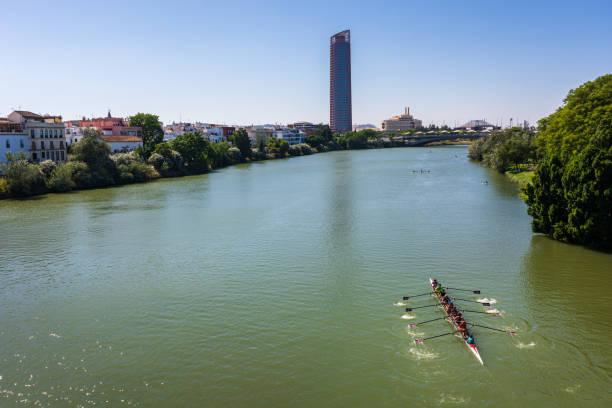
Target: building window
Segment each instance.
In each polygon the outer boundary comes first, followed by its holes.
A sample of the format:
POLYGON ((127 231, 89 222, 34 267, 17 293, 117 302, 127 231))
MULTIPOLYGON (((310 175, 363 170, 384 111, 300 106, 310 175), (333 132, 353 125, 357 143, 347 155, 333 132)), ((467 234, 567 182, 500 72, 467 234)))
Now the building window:
POLYGON ((44 137, 47 138, 48 138, 48 131, 46 128, 44 131, 44 137))
POLYGON ((20 139, 20 147, 23 148, 24 148, 24 143, 23 139, 20 139))
POLYGON ((6 143, 6 148, 10 148, 10 142, 7 138, 6 143))
POLYGON ((38 157, 36 152, 33 152, 32 155, 33 160, 36 161, 38 160, 38 157))
MULTIPOLYGON (((44 141, 39 142, 41 143, 41 149, 44 149, 45 148, 44 143, 44 141)), ((44 157, 44 152, 43 154, 43 159, 44 157)))
POLYGON ((61 159, 63 162, 64 158, 64 151, 61 151, 60 155, 61 153, 61 159))
POLYGON ((36 130, 32 129, 30 131, 31 138, 35 138, 35 131, 36 130))
POLYGON ((63 136, 63 132, 60 128, 59 135, 59 137, 62 137, 63 136))
POLYGON ((41 152, 41 158, 44 159, 45 159, 45 152, 43 152, 45 151, 41 152))
POLYGON ((58 134, 57 129, 54 129, 54 138, 57 138, 58 136, 58 134))

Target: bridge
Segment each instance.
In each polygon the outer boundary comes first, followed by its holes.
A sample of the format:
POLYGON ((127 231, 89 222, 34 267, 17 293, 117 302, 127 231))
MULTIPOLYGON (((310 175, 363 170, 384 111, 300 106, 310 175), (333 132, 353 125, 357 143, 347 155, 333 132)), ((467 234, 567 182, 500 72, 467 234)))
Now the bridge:
POLYGON ((406 146, 410 146, 414 147, 423 146, 429 143, 443 141, 460 140, 458 139, 471 140, 490 135, 490 131, 481 131, 477 132, 471 131, 461 131, 459 132, 443 132, 408 134, 401 135, 390 138, 393 142, 402 142, 406 146))

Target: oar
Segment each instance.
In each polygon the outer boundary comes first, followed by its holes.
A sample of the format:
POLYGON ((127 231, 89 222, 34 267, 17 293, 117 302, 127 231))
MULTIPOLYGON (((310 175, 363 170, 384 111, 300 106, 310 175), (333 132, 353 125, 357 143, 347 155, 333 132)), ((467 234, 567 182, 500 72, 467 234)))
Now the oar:
POLYGON ((409 296, 405 296, 404 295, 403 300, 407 300, 412 297, 416 297, 428 295, 434 293, 432 292, 428 292, 426 293, 417 295, 409 296))
POLYGON ((415 339, 414 342, 417 343, 424 342, 422 341, 427 340, 444 336, 454 334, 457 332, 450 332, 448 333, 442 334, 430 337, 418 339, 415 339))
POLYGON ((472 300, 457 298, 452 297, 454 298, 451 299, 456 300, 465 301, 470 302, 483 304, 481 305, 485 306, 490 306, 490 303, 488 302, 480 302, 472 300))
POLYGON ((500 316, 502 315, 498 312, 491 313, 489 312, 477 311, 461 309, 459 310, 462 312, 478 313, 490 315, 500 316))
POLYGON ((463 291, 471 292, 475 294, 481 294, 481 291, 479 290, 472 290, 456 288, 446 287, 444 288, 447 289, 463 291))
POLYGON ((406 308, 405 311, 408 312, 412 311, 414 309, 418 309, 422 308, 431 307, 440 306, 437 304, 433 305, 420 306, 411 308, 406 308))
POLYGON ((410 328, 415 326, 423 324, 434 321, 445 319, 447 317, 442 317, 434 319, 433 319, 421 322, 414 323, 410 324, 409 325, 410 328))
POLYGON ((481 327, 496 331, 506 333, 512 335, 516 335, 516 332, 512 331, 504 330, 499 329, 481 325, 480 325, 472 323, 470 324, 473 326, 481 327))

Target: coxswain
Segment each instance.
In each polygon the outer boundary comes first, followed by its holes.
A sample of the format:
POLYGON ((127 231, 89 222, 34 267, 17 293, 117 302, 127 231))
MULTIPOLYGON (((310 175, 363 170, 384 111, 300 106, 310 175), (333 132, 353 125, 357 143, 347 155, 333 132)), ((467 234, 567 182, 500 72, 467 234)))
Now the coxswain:
POLYGON ((435 287, 437 287, 437 280, 435 277, 432 282, 432 286, 435 287))

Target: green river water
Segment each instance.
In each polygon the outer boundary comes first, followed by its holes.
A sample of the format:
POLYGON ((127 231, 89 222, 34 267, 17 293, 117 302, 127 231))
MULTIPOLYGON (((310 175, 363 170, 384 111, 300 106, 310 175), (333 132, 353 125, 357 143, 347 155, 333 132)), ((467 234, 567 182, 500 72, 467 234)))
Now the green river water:
MULTIPOLYGON (((466 160, 466 147, 436 147, 339 152, 235 166, 206 175, 129 186, 0 202, 0 406, 86 407, 91 406, 188 407, 612 407, 612 316, 610 312, 612 255, 564 244, 534 234, 516 186, 504 177, 466 160), (442 320, 408 329, 409 323, 443 316, 437 306, 406 313, 398 302, 402 296, 427 292, 429 275, 451 286, 482 290, 482 297, 467 293, 459 297, 493 299, 502 317, 474 314, 472 320, 494 327, 517 330, 517 337, 478 328, 473 331, 485 365, 480 365, 457 336, 446 336, 414 345, 413 338, 450 332, 451 326, 442 320)), ((408 302, 414 306, 433 304, 433 298, 421 297, 408 302)), ((482 305, 464 303, 469 310, 487 310, 482 305)))

